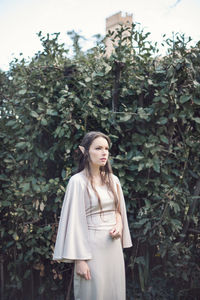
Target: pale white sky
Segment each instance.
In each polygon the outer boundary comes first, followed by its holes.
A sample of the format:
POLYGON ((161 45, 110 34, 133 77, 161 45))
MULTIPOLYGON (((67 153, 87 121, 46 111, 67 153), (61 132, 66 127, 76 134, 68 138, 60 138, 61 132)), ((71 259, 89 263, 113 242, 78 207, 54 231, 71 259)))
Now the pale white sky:
MULTIPOLYGON (((9 63, 13 57, 17 57, 21 51, 25 58, 31 57, 41 48, 39 39, 36 34, 41 30, 44 33, 48 33, 61 32, 61 41, 70 44, 70 40, 67 36, 66 32, 72 30, 77 31, 91 41, 93 35, 100 33, 101 35, 105 35, 105 19, 109 16, 120 11, 133 14, 133 21, 141 23, 141 26, 145 28, 145 31, 150 31, 152 40, 160 42, 164 33, 170 36, 172 32, 180 32, 192 37, 194 41, 200 40, 200 0, 99 0, 19 0, 0 0, 0 68, 7 71, 9 63)), ((85 47, 88 47, 86 42, 85 47)))

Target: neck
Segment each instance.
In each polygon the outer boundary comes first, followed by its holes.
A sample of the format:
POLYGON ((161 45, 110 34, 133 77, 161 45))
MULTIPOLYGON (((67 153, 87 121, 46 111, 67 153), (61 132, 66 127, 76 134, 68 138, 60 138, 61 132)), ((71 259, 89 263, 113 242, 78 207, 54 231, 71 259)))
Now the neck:
POLYGON ((100 170, 98 166, 91 166, 93 165, 90 166, 91 170, 92 177, 100 177, 100 170))

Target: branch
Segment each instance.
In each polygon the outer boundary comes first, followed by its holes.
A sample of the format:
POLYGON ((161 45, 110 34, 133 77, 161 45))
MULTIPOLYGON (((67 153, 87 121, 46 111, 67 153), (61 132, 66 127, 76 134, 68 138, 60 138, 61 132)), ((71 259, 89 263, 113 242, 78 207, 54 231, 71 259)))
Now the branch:
POLYGON ((198 197, 200 194, 200 178, 199 178, 196 183, 196 185, 195 187, 193 197, 194 195, 194 199, 189 209, 186 221, 183 227, 182 235, 179 240, 181 242, 183 242, 186 236, 186 234, 188 231, 191 219, 191 217, 192 217, 194 213, 199 199, 198 197))
POLYGON ((197 234, 200 234, 200 230, 189 228, 188 231, 189 232, 197 234))
POLYGON ((119 61, 115 61, 115 70, 114 72, 115 76, 113 90, 112 105, 112 109, 113 111, 117 111, 118 106, 119 94, 120 81, 122 69, 124 68, 124 63, 123 63, 119 61))

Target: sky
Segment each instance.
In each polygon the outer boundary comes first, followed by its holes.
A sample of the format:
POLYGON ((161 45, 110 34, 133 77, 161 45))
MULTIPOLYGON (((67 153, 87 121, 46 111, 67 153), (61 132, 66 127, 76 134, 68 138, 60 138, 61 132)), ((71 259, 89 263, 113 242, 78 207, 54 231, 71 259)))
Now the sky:
POLYGON ((41 50, 41 45, 37 33, 42 30, 42 34, 60 32, 60 41, 65 43, 70 48, 70 40, 66 32, 74 30, 85 37, 88 40, 84 42, 83 47, 86 48, 92 46, 93 36, 97 34, 105 35, 105 22, 106 18, 120 11, 133 15, 133 21, 141 24, 140 26, 147 32, 151 32, 150 40, 161 42, 163 33, 171 38, 173 32, 183 33, 187 36, 191 36, 194 42, 200 41, 200 0, 103 0, 99 1, 95 0, 0 0, 0 69, 4 70, 8 70, 10 62, 21 53, 26 59, 33 56, 37 51, 41 50))

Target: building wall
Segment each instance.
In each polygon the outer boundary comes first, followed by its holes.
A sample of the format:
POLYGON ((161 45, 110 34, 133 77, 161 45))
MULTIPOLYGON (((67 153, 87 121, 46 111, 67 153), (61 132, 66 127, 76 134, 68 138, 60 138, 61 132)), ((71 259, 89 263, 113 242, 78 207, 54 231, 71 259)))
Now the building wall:
MULTIPOLYGON (((106 33, 107 35, 109 31, 116 33, 117 29, 121 28, 120 27, 120 25, 125 25, 129 27, 131 27, 133 20, 132 14, 128 14, 122 15, 122 12, 119 12, 107 18, 106 19, 106 33)), ((112 40, 112 37, 108 37, 110 38, 106 38, 105 45, 106 43, 106 55, 109 56, 110 56, 114 49, 112 40)), ((129 34, 128 30, 127 32, 124 32, 124 36, 128 36, 129 34)), ((117 40, 116 39, 115 44, 117 44, 117 40)))

